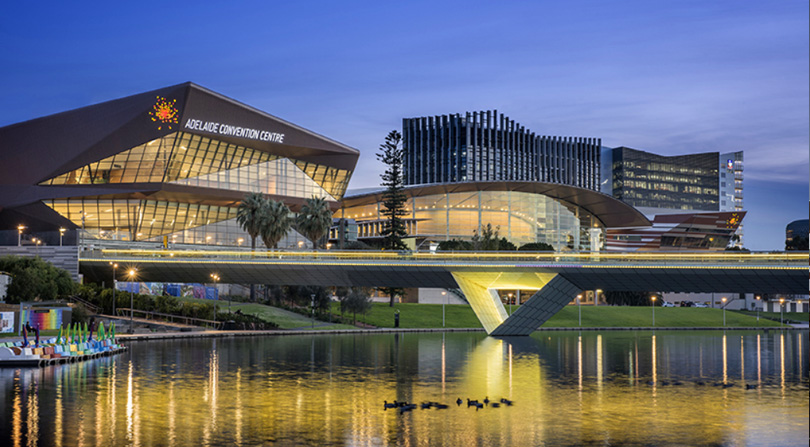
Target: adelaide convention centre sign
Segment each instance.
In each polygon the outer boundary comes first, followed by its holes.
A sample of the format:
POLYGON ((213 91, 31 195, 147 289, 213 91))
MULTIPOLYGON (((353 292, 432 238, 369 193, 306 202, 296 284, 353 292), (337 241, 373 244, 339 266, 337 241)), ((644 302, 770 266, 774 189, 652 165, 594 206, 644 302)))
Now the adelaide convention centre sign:
POLYGON ((276 143, 283 143, 285 134, 250 128, 236 126, 228 124, 206 121, 195 119, 187 119, 184 128, 192 130, 202 131, 220 135, 237 137, 242 138, 260 141, 276 143))

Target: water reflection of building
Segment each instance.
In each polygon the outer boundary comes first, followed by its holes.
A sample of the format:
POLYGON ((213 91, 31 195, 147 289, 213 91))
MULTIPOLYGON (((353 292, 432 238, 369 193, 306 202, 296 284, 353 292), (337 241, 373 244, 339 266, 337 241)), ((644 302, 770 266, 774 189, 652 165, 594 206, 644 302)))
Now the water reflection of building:
MULTIPOLYGON (((25 225, 27 234, 65 229, 82 229, 85 237, 102 240, 143 241, 238 246, 250 239, 235 222, 236 207, 246 192, 260 192, 291 207, 294 212, 311 196, 324 197, 332 209, 337 209, 360 153, 356 150, 189 82, 4 127, 0 133, 0 227, 9 228, 25 225)), ((7 244, 17 244, 17 231, 10 232, 3 238, 7 244)), ((292 236, 280 246, 295 245, 296 237, 292 236)), ((57 245, 60 240, 58 233, 49 245, 57 245)))

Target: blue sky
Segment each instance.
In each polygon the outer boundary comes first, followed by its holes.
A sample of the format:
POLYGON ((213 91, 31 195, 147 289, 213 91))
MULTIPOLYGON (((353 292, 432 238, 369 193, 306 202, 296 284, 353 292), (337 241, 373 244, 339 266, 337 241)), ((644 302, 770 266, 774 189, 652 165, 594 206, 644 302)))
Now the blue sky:
POLYGON ((539 134, 600 137, 606 147, 622 145, 666 155, 711 151, 745 151, 746 246, 756 250, 783 249, 785 224, 807 217, 810 170, 810 98, 808 1, 702 1, 666 2, 634 1, 498 2, 305 2, 136 2, 7 4, 0 22, 0 80, 4 88, 0 108, 0 126, 182 82, 189 80, 359 149, 362 155, 350 188, 376 186, 381 168, 374 155, 388 131, 401 128, 401 118, 496 109, 539 134))

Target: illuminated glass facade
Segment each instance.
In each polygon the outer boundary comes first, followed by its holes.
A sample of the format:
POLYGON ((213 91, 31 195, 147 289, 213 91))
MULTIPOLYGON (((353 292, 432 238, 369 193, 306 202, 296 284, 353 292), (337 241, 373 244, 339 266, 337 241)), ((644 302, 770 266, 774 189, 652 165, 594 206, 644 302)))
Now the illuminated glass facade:
MULTIPOLYGON (((249 245, 250 238, 235 222, 237 206, 247 192, 260 192, 288 205, 294 214, 308 197, 322 197, 335 210, 344 194, 359 154, 356 150, 198 86, 187 83, 1 128, 0 154, 5 162, 0 168, 0 223, 47 229, 66 227, 82 230, 83 238, 123 241, 168 241, 179 243, 222 245, 249 245), (15 192, 26 185, 38 185, 21 201, 15 192)), ((297 245, 302 238, 293 231, 279 246, 297 245)))
MULTIPOLYGON (((411 189, 405 189, 409 197, 405 207, 408 213, 405 217, 409 236, 422 240, 440 241, 453 239, 470 240, 475 232, 489 224, 494 228, 499 226, 499 237, 504 237, 518 246, 535 242, 545 242, 560 250, 586 251, 591 249, 589 231, 593 228, 603 229, 604 225, 598 217, 575 204, 540 194, 507 190, 499 191, 486 191, 482 190, 418 195, 411 189)), ((354 220, 358 227, 358 239, 378 238, 385 218, 382 212, 383 206, 381 202, 352 205, 358 201, 348 197, 343 208, 336 213, 334 217, 343 217, 354 220)))

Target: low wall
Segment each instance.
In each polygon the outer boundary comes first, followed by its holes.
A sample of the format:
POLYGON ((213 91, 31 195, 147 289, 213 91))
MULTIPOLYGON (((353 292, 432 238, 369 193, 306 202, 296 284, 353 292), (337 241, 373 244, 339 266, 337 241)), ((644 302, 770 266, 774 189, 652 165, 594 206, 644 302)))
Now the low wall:
POLYGON ((31 257, 39 257, 57 267, 66 270, 74 281, 79 281, 79 248, 76 246, 41 246, 37 247, 25 246, 0 246, 0 257, 8 255, 31 257))

